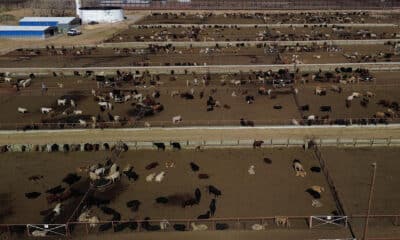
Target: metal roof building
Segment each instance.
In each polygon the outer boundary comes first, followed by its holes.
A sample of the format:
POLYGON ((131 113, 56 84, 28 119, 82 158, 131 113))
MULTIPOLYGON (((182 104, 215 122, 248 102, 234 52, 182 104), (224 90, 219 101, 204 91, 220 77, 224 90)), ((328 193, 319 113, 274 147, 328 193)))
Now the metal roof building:
POLYGON ((43 39, 50 36, 53 36, 57 30, 57 28, 56 27, 48 26, 0 26, 0 38, 30 38, 43 39))
POLYGON ((74 17, 24 17, 19 21, 19 25, 22 26, 48 26, 57 27, 60 32, 65 32, 74 27, 80 24, 80 20, 78 18, 74 17))

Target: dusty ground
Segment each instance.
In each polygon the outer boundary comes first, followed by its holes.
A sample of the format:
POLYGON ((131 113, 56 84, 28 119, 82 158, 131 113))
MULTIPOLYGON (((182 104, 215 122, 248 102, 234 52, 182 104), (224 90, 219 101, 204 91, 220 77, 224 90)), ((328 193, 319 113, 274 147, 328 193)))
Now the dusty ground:
MULTIPOLYGON (((372 149, 368 148, 357 149, 341 148, 343 149, 331 148, 327 148, 322 150, 323 157, 327 162, 328 169, 338 190, 341 199, 348 214, 358 214, 365 215, 367 210, 371 179, 373 170, 372 163, 376 163, 377 167, 371 211, 371 215, 385 215, 398 214, 400 196, 399 192, 395 190, 400 183, 400 179, 397 173, 397 159, 400 153, 398 148, 376 148, 372 149)), ((399 238, 400 234, 397 227, 393 226, 396 218, 390 217, 385 218, 371 218, 370 223, 371 229, 370 237, 382 237, 387 236, 399 238), (380 231, 377 230, 381 227, 380 231)), ((364 219, 354 219, 351 222, 356 231, 361 234, 364 223, 364 219)))
MULTIPOLYGON (((356 118, 371 118, 379 111, 384 112, 388 109, 376 103, 383 99, 393 102, 399 102, 397 76, 397 72, 374 73, 377 81, 355 84, 343 85, 343 92, 339 94, 329 90, 332 83, 321 83, 313 81, 305 85, 297 84, 299 92, 298 97, 299 106, 308 104, 311 111, 299 113, 293 93, 285 94, 278 94, 276 99, 270 99, 269 96, 261 95, 257 93, 260 84, 247 84, 239 86, 227 85, 222 87, 220 81, 222 75, 213 75, 209 86, 203 87, 203 85, 186 87, 186 79, 190 82, 195 78, 199 79, 203 76, 179 75, 177 81, 170 81, 168 75, 161 75, 161 80, 163 84, 155 88, 159 90, 161 95, 156 101, 164 105, 164 110, 152 116, 146 117, 135 123, 130 122, 128 126, 135 126, 144 127, 144 121, 150 122, 152 126, 172 126, 172 116, 182 115, 183 120, 178 126, 219 126, 223 125, 238 126, 240 117, 254 121, 256 125, 290 125, 293 118, 301 120, 302 116, 316 115, 320 117, 328 115, 330 120, 356 118), (354 92, 364 93, 369 90, 375 94, 366 108, 360 105, 361 98, 353 100, 351 108, 346 108, 345 99, 354 92), (189 91, 193 87, 195 91, 195 98, 191 100, 186 100, 179 97, 171 97, 171 92, 178 90, 182 92, 189 91), (221 105, 229 105, 230 109, 222 107, 216 108, 210 112, 206 110, 206 103, 208 96, 212 96, 216 100, 220 101, 221 105), (318 96, 313 93, 316 86, 326 87, 328 91, 326 96, 318 96), (255 95, 255 103, 247 104, 245 100, 246 95, 255 95), (332 107, 332 112, 320 112, 320 106, 328 105, 332 107), (274 109, 274 105, 282 105, 282 110, 274 109), (199 95, 202 90, 205 96, 200 100, 199 95), (232 97, 232 92, 236 93, 238 97, 232 97), (211 93, 213 89, 217 89, 217 93, 211 93), (239 93, 248 91, 243 96, 239 93)), ((58 118, 60 123, 68 121, 62 113, 67 107, 57 107, 56 99, 63 97, 75 98, 78 105, 77 109, 82 110, 84 114, 80 118, 89 120, 90 116, 95 116, 100 113, 98 105, 90 93, 91 89, 96 89, 96 82, 90 78, 72 77, 45 77, 34 79, 32 85, 16 94, 11 92, 6 83, 3 84, 4 93, 0 98, 0 105, 9 110, 7 114, 0 115, 0 121, 2 129, 13 129, 32 123, 38 123, 58 118), (40 107, 53 107, 57 113, 51 118, 40 113, 40 107), (40 89, 43 81, 49 89, 46 95, 42 95, 40 89), (30 112, 24 115, 17 112, 18 107, 27 108, 30 112), (57 83, 65 84, 62 89, 58 87, 57 83)), ((115 104, 111 114, 127 118, 129 121, 133 116, 131 102, 115 104)), ((144 94, 151 94, 155 89, 145 84, 134 87, 129 84, 124 84, 119 87, 124 90, 135 89, 144 94)), ((106 112, 100 114, 104 121, 110 121, 108 116, 106 112)), ((387 122, 396 122, 397 119, 387 118, 387 122)), ((231 77, 227 79, 237 79, 241 76, 231 77)), ((121 127, 117 123, 114 127, 121 127)), ((46 127, 57 127, 55 125, 46 127)), ((71 121, 77 122, 77 119, 71 121)))
POLYGON ((263 64, 269 64, 284 63, 289 64, 294 61, 293 55, 298 55, 295 59, 304 64, 321 63, 369 62, 375 61, 382 62, 396 62, 400 61, 400 56, 393 55, 393 47, 386 45, 374 45, 370 46, 360 45, 351 45, 349 46, 340 46, 336 52, 328 52, 323 48, 308 52, 292 50, 284 51, 284 48, 279 48, 279 52, 269 52, 270 48, 242 47, 221 48, 220 52, 216 52, 204 53, 205 48, 177 48, 173 51, 168 52, 162 51, 155 53, 151 53, 147 50, 142 51, 138 49, 131 53, 118 53, 110 48, 97 48, 91 51, 90 55, 77 56, 71 53, 67 55, 52 55, 50 51, 43 49, 40 50, 40 55, 34 56, 31 55, 32 50, 14 51, 0 57, 0 67, 84 67, 139 66, 185 65, 192 64, 201 65, 205 64, 210 65, 263 64), (358 57, 354 59, 350 59, 344 56, 344 54, 353 55, 357 53, 358 57), (363 59, 363 55, 376 56, 375 58, 363 59), (278 54, 281 54, 281 59, 278 61, 278 54), (390 55, 385 57, 385 53, 389 53, 390 55))

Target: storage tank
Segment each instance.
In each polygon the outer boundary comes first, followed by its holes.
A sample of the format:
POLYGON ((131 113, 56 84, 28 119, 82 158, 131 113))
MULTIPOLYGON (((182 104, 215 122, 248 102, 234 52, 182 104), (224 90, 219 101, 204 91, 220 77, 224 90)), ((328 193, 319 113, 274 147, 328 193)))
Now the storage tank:
POLYGON ((119 22, 124 20, 124 16, 123 9, 120 7, 105 6, 107 7, 83 7, 79 8, 79 12, 78 15, 79 15, 81 19, 83 24, 86 24, 90 22, 107 23, 112 23, 119 22))

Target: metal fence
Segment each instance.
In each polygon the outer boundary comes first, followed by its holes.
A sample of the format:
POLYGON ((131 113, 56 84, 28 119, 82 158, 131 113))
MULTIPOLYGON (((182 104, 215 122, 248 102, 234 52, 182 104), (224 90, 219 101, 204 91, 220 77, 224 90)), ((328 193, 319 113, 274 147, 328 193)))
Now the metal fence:
MULTIPOLYGON (((32 236, 33 231, 39 229, 47 231, 47 236, 68 237, 80 237, 92 234, 100 234, 112 232, 118 233, 119 232, 132 232, 132 234, 139 232, 162 232, 185 231, 212 231, 235 230, 260 231, 268 231, 276 229, 287 229, 291 231, 296 230, 309 229, 317 232, 326 229, 339 231, 348 228, 347 222, 360 223, 365 220, 366 215, 355 215, 351 216, 278 216, 245 218, 221 218, 205 219, 201 220, 197 219, 167 219, 145 220, 102 221, 94 226, 84 222, 76 222, 72 221, 65 224, 25 224, 0 224, 0 237, 8 237, 8 239, 18 238, 24 236, 32 236), (316 220, 320 220, 322 224, 316 224, 316 220)), ((371 215, 370 218, 375 220, 370 223, 383 226, 399 228, 399 221, 400 215, 371 215)), ((349 237, 345 232, 343 237, 349 237)), ((372 239, 380 239, 375 237, 372 239)))
MULTIPOLYGON (((54 121, 11 123, 0 123, 0 130, 17 130, 21 131, 38 130, 52 130, 75 129, 104 129, 111 128, 115 129, 128 128, 176 128, 176 129, 188 127, 225 127, 250 128, 257 126, 260 127, 276 126, 301 127, 334 127, 357 126, 363 127, 388 126, 400 123, 400 118, 347 118, 311 120, 296 119, 297 123, 295 125, 292 119, 272 119, 258 120, 253 120, 245 122, 245 123, 238 119, 212 120, 186 120, 175 125, 172 121, 162 120, 158 121, 132 120, 125 120, 110 122, 111 121, 94 123, 89 120, 83 122, 65 121, 54 122, 54 121)), ((79 119, 86 119, 82 115, 79 119)))

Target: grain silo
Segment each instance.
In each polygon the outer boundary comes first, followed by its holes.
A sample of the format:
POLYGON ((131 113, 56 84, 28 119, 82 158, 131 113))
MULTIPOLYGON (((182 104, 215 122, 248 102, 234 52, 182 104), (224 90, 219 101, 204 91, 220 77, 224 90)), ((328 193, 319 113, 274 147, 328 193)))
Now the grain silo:
POLYGON ((77 14, 81 19, 83 24, 86 24, 91 22, 106 23, 113 23, 122 21, 125 19, 124 16, 123 9, 120 7, 107 6, 97 7, 81 7, 81 2, 80 0, 76 0, 76 8, 77 14))

